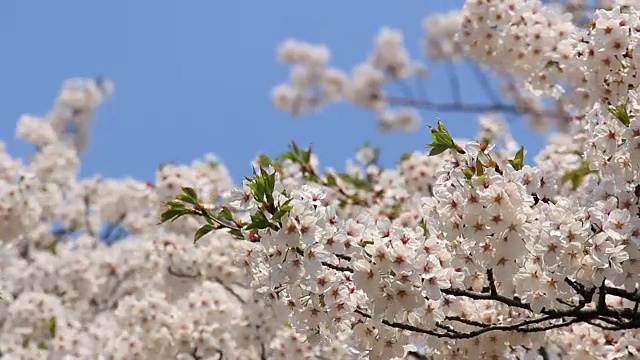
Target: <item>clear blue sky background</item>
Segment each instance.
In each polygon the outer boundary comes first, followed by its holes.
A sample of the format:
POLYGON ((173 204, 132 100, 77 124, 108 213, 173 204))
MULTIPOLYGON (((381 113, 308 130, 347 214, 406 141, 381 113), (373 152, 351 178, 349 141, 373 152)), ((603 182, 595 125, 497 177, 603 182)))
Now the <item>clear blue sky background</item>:
MULTIPOLYGON (((276 46, 289 37, 327 44, 332 50, 333 63, 347 70, 364 59, 370 50, 376 33, 384 24, 405 31, 405 41, 412 54, 421 58, 422 21, 427 14, 461 7, 463 0, 411 1, 349 1, 327 0, 321 2, 286 0, 272 1, 152 0, 64 1, 4 0, 0 2, 0 48, 3 54, 0 73, 0 139, 6 142, 12 154, 23 156, 31 149, 15 139, 15 123, 21 113, 46 114, 64 78, 103 75, 115 81, 116 95, 101 107, 93 127, 89 150, 83 155, 82 175, 100 173, 106 176, 131 176, 151 180, 159 163, 171 161, 185 163, 207 152, 217 153, 230 169, 236 182, 250 172, 250 161, 260 150, 277 155, 294 138, 301 145, 313 144, 323 164, 342 168, 346 157, 365 140, 383 149, 382 161, 390 165, 404 152, 422 149, 430 139, 427 126, 417 133, 379 134, 376 129, 374 114, 346 104, 330 107, 319 115, 306 117, 297 121, 274 109, 269 93, 273 86, 287 79, 289 68, 276 62, 276 46)), ((455 136, 473 136, 477 129, 476 115, 424 112, 425 122, 433 124, 437 115, 443 118, 455 136)), ((437 70, 434 78, 426 83, 427 91, 436 98, 449 99, 446 75, 437 70)), ((463 71, 464 97, 469 102, 487 101, 477 82, 463 71)), ((532 150, 537 151, 542 139, 529 133, 519 122, 514 125, 515 137, 532 150)))

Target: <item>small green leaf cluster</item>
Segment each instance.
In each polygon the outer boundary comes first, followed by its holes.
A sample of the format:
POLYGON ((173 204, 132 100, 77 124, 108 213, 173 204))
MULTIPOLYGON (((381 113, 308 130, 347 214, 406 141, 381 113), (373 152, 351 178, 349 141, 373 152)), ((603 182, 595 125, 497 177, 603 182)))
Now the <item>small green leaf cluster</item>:
MULTIPOLYGON (((346 173, 340 173, 336 175, 344 182, 349 184, 358 189, 363 190, 368 190, 371 188, 371 184, 367 181, 346 173)), ((336 176, 330 173, 326 174, 327 184, 330 186, 337 186, 336 176)))
POLYGON ((161 214, 160 223, 164 223, 168 221, 172 222, 185 215, 191 214, 195 214, 195 206, 199 204, 197 193, 193 188, 187 187, 182 187, 183 192, 177 195, 175 199, 170 201, 165 204, 166 210, 161 214), (187 205, 194 205, 191 207, 187 205))
POLYGON ((561 185, 571 181, 573 191, 576 190, 583 182, 586 176, 592 173, 597 173, 597 171, 590 169, 590 163, 588 160, 584 160, 577 168, 567 171, 561 178, 561 185))
POLYGON ((262 203, 266 204, 268 210, 271 210, 275 207, 274 202, 273 193, 275 188, 276 176, 276 172, 274 171, 270 173, 261 166, 258 170, 254 169, 252 177, 246 177, 245 179, 255 201, 262 204, 262 203))
MULTIPOLYGON (((46 322, 49 337, 53 340, 56 336, 57 332, 57 319, 55 316, 51 316, 46 322)), ((22 343, 23 348, 28 348, 30 345, 33 337, 29 334, 23 338, 22 343)), ((37 343, 37 348, 41 350, 47 350, 48 348, 47 344, 42 340, 37 343)))
MULTIPOLYGON (((284 202, 280 203, 275 200, 273 194, 275 189, 276 171, 270 172, 261 167, 259 171, 254 171, 254 176, 246 179, 254 199, 259 205, 258 211, 251 215, 251 222, 245 226, 245 230, 261 230, 269 228, 277 231, 281 226, 280 222, 283 216, 287 214, 292 208, 291 199, 287 198, 284 202)), ((311 150, 305 152, 305 158, 310 159, 311 150)), ((296 152, 298 153, 299 149, 296 145, 296 152)))
POLYGON ((456 144, 448 131, 441 120, 438 119, 436 128, 431 128, 433 142, 425 146, 431 149, 429 153, 430 156, 438 155, 442 153, 447 150, 451 149, 455 150, 459 153, 464 154, 465 152, 460 146, 456 144))
POLYGON ((629 127, 632 117, 629 113, 627 109, 627 103, 623 103, 616 106, 610 106, 607 110, 626 127, 629 127))
POLYGON ((517 170, 521 170, 524 166, 524 148, 522 145, 514 157, 514 159, 510 159, 509 162, 514 169, 517 170))
POLYGON ((239 239, 245 239, 244 231, 252 232, 269 228, 276 230, 281 228, 281 220, 292 208, 291 199, 285 197, 284 201, 276 200, 274 196, 276 177, 276 171, 270 172, 261 167, 251 176, 245 179, 254 200, 259 204, 258 211, 252 214, 250 222, 243 222, 234 217, 233 212, 227 207, 222 207, 212 210, 206 208, 199 200, 196 191, 191 187, 182 187, 183 192, 177 195, 175 199, 165 203, 165 210, 161 215, 161 223, 175 220, 186 215, 194 215, 204 217, 206 223, 197 230, 194 236, 194 243, 215 229, 227 229, 229 233, 239 239))
MULTIPOLYGON (((460 146, 453 141, 453 139, 441 120, 438 118, 437 127, 431 129, 433 142, 426 147, 431 149, 429 155, 431 156, 440 154, 447 150, 452 149, 461 155, 466 153, 460 146)), ((491 156, 484 146, 481 152, 485 162, 482 161, 480 155, 472 160, 473 165, 462 170, 467 182, 470 183, 475 176, 481 178, 485 176, 485 169, 492 168, 496 169, 496 171, 501 172, 496 162, 491 156)), ((524 166, 524 147, 521 146, 514 158, 508 160, 510 165, 516 170, 521 170, 524 166)), ((406 160, 412 155, 403 153, 402 160, 406 160)), ((487 145, 491 139, 485 137, 483 145, 487 145)))
MULTIPOLYGON (((329 187, 337 191, 343 198, 341 204, 353 203, 357 204, 364 205, 362 201, 357 194, 351 195, 347 194, 345 190, 340 187, 337 178, 359 190, 372 190, 371 178, 363 179, 347 173, 334 173, 328 172, 323 176, 317 174, 310 162, 312 153, 312 149, 310 147, 306 149, 301 149, 295 142, 291 142, 289 151, 279 155, 278 159, 289 160, 299 165, 302 173, 305 179, 321 185, 329 187)), ((378 152, 375 157, 379 156, 378 152)))

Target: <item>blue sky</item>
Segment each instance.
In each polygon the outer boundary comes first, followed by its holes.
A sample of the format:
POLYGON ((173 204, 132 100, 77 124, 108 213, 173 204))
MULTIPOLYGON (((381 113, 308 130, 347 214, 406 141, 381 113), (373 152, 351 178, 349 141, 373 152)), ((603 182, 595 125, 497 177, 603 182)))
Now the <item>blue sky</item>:
MULTIPOLYGON (((317 115, 295 120, 274 109, 269 94, 273 86, 287 79, 289 69, 276 61, 276 46, 289 37, 328 44, 332 51, 332 64, 348 70, 365 58, 379 29, 386 25, 404 30, 406 43, 412 55, 421 59, 422 20, 427 14, 461 7, 463 0, 413 1, 349 1, 327 0, 320 2, 285 1, 137 0, 88 1, 83 0, 47 1, 25 0, 2 0, 0 4, 0 45, 3 55, 0 78, 0 139, 7 143, 10 153, 21 156, 28 153, 29 147, 15 139, 15 123, 21 113, 46 114, 64 78, 103 75, 115 81, 116 95, 101 107, 93 127, 89 148, 83 156, 82 175, 129 176, 151 180, 159 163, 171 161, 185 163, 208 152, 218 153, 237 181, 250 172, 250 162, 258 152, 280 153, 293 138, 301 145, 313 144, 323 164, 343 168, 344 160, 365 140, 383 149, 382 162, 390 165, 404 152, 422 149, 430 139, 427 126, 417 133, 379 134, 376 129, 374 114, 346 104, 331 106, 317 115)), ((455 136, 473 136, 477 128, 476 115, 423 112, 425 122, 433 124, 437 116, 442 118, 455 136)), ((487 101, 476 81, 463 72, 463 94, 470 103, 487 101)), ((517 122, 514 126, 515 137, 532 150, 538 149, 542 141, 517 122)), ((424 84, 430 94, 448 93, 446 77, 438 70, 433 79, 424 84)))

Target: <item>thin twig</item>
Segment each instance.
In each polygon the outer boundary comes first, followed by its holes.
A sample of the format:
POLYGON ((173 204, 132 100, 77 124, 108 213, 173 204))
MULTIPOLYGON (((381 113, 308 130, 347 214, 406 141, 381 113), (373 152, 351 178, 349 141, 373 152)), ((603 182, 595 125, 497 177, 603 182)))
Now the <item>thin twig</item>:
POLYGON ((451 90, 454 100, 454 104, 462 104, 462 98, 459 79, 455 68, 455 64, 452 62, 447 62, 447 73, 451 90))
POLYGON ((233 296, 242 304, 246 304, 246 301, 236 292, 229 286, 224 283, 223 281, 218 278, 216 278, 216 282, 220 285, 229 293, 233 296))
MULTIPOLYGON (((509 113, 520 115, 529 111, 534 111, 530 109, 523 109, 517 106, 508 104, 480 104, 458 103, 435 103, 429 100, 419 99, 413 99, 389 95, 384 99, 394 105, 412 106, 423 109, 442 112, 455 112, 478 113, 498 112, 509 113)), ((536 115, 545 116, 557 116, 557 113, 549 111, 551 112, 536 113, 536 115)))
POLYGON ((477 62, 471 62, 471 66, 473 71, 481 86, 487 95, 490 101, 491 101, 495 104, 501 104, 502 102, 497 95, 491 86, 487 77, 484 71, 480 67, 477 62))
POLYGON ((490 294, 493 296, 497 295, 497 290, 495 281, 494 276, 493 269, 488 269, 487 271, 487 275, 489 283, 490 290, 490 294))

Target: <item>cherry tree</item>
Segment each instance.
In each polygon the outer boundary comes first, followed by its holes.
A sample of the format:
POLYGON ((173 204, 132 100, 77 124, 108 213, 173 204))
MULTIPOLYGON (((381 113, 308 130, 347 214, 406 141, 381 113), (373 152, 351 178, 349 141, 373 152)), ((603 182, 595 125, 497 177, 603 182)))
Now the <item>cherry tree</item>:
POLYGON ((29 159, 15 159, 0 147, 0 354, 9 359, 452 359, 506 358, 517 359, 628 359, 640 357, 638 273, 640 257, 640 101, 638 90, 640 16, 638 0, 552 3, 535 0, 467 0, 461 10, 425 18, 425 56, 448 69, 452 102, 435 102, 417 85, 429 80, 429 66, 412 58, 398 29, 382 28, 367 59, 349 72, 331 66, 328 47, 291 39, 279 46, 280 60, 292 66, 290 80, 271 90, 275 106, 297 117, 342 100, 374 111, 380 131, 411 131, 423 125, 420 110, 440 111, 442 120, 426 119, 432 134, 426 149, 402 155, 395 166, 386 169, 378 163, 379 149, 366 145, 340 170, 321 167, 317 153, 294 142, 280 155, 259 154, 252 163, 253 175, 234 185, 223 162, 212 153, 187 165, 160 165, 153 183, 133 179, 79 178, 80 155, 86 147, 94 111, 115 90, 108 78, 72 79, 64 83, 49 114, 21 116, 16 135, 35 146, 29 159), (516 115, 536 128, 560 129, 534 157, 516 143, 505 117, 516 115), (480 129, 475 139, 456 139, 447 128, 447 112, 462 111, 477 115, 480 129), (491 103, 465 103, 455 67, 468 63, 491 103))

